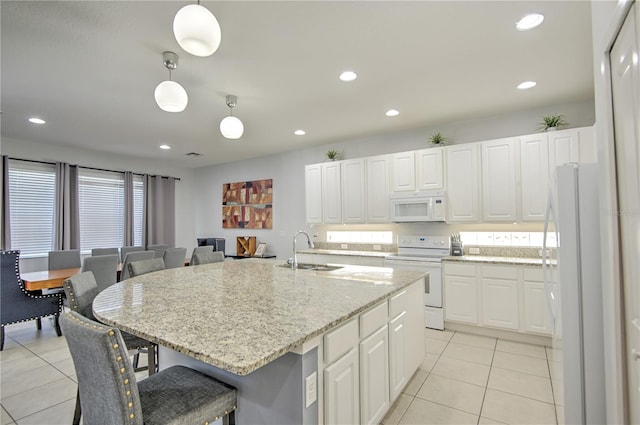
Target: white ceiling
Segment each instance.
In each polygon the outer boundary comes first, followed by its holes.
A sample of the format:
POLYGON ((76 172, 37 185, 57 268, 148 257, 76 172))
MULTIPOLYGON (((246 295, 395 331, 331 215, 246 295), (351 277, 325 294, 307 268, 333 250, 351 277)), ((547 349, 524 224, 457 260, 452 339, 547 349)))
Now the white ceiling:
POLYGON ((254 1, 202 1, 216 16, 222 28, 222 44, 216 53, 206 58, 192 56, 180 49, 172 33, 173 16, 186 1, 1 1, 1 76, 2 136, 58 145, 75 146, 148 158, 170 159, 178 165, 193 167, 245 159, 309 146, 333 143, 374 134, 387 133, 542 106, 591 99, 593 95, 590 5, 588 1, 370 1, 254 1), (165 49, 179 54, 179 67, 172 75, 190 94, 187 109, 180 114, 160 111, 153 98, 154 87, 169 76, 161 61, 165 49), (223 139, 218 130, 219 121, 230 112, 224 101, 227 93, 239 97, 233 113, 244 121, 245 135, 238 141, 223 139), (537 30, 516 32, 515 22, 527 12, 543 12, 546 20, 537 30), (353 83, 339 82, 338 75, 347 68, 356 71, 360 77, 353 83), (523 80, 536 80, 539 86, 526 92, 514 89, 523 80), (46 119, 46 126, 34 126, 26 121, 33 115, 46 119), (383 114, 389 108, 399 109, 400 115, 390 119, 383 114), (168 152, 157 149, 163 142, 174 147, 168 152), (294 129, 306 129, 307 136, 294 136, 294 129), (203 154, 198 159, 184 156, 189 151, 203 154))

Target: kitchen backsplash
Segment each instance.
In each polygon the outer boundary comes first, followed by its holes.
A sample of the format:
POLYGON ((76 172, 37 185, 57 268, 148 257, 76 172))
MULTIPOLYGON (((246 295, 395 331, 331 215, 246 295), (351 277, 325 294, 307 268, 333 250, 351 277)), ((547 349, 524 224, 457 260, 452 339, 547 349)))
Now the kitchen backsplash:
POLYGON ((341 243, 319 242, 314 242, 315 248, 318 249, 337 250, 360 251, 394 252, 397 252, 397 244, 376 244, 354 243, 341 243), (342 248, 345 244, 348 248, 342 248), (380 247, 380 249, 374 249, 374 247, 380 247))
POLYGON ((464 255, 474 255, 498 257, 534 258, 541 258, 541 249, 537 247, 516 247, 494 246, 464 245, 464 255), (478 249, 479 253, 471 253, 471 248, 478 249))

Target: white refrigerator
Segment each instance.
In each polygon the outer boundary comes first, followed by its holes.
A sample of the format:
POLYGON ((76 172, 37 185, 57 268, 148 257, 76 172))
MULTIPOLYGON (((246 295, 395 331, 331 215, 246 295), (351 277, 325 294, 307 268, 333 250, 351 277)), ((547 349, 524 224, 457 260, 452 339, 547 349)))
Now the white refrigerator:
POLYGON ((543 252, 547 252, 546 242, 555 239, 558 250, 551 249, 557 256, 557 274, 547 257, 543 262, 546 294, 554 325, 553 342, 550 359, 552 378, 563 385, 554 386, 554 391, 563 391, 563 396, 555 394, 556 402, 564 403, 564 424, 606 424, 602 300, 601 263, 599 231, 598 173, 596 164, 569 164, 556 167, 550 188, 545 225, 545 234, 543 252))

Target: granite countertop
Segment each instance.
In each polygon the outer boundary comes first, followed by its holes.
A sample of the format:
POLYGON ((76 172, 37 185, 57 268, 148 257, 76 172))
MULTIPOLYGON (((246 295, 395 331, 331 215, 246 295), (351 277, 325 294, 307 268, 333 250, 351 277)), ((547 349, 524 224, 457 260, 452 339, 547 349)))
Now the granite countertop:
POLYGON ((296 347, 383 300, 424 276, 423 272, 378 267, 348 266, 329 272, 302 270, 294 271, 274 264, 273 260, 252 259, 230 261, 198 266, 184 267, 146 274, 117 283, 99 294, 93 302, 94 315, 101 321, 238 375, 246 375, 283 355, 296 347))
MULTIPOLYGON (((510 257, 483 256, 477 255, 465 255, 463 256, 449 256, 442 259, 443 261, 460 262, 467 262, 491 264, 508 264, 519 265, 542 266, 542 258, 532 258, 510 257)), ((556 260, 551 260, 552 265, 556 265, 556 260)))
POLYGON ((300 254, 310 254, 333 255, 351 256, 372 257, 380 257, 384 258, 395 253, 390 252, 376 251, 364 251, 344 250, 322 249, 308 249, 304 250, 298 250, 297 253, 300 254))

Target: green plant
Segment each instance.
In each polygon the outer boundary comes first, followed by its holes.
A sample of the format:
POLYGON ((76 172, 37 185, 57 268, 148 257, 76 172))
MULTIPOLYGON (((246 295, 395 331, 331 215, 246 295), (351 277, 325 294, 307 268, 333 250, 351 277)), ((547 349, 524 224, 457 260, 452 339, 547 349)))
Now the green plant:
POLYGON ((331 149, 326 152, 327 159, 333 160, 338 159, 339 155, 339 153, 338 151, 334 149, 331 149))
POLYGON ((565 118, 564 114, 554 114, 548 115, 543 116, 543 120, 540 124, 542 130, 546 130, 553 127, 557 128, 569 125, 565 118))
POLYGON ((436 132, 429 138, 429 142, 434 145, 443 145, 445 144, 447 140, 440 132, 436 132))

